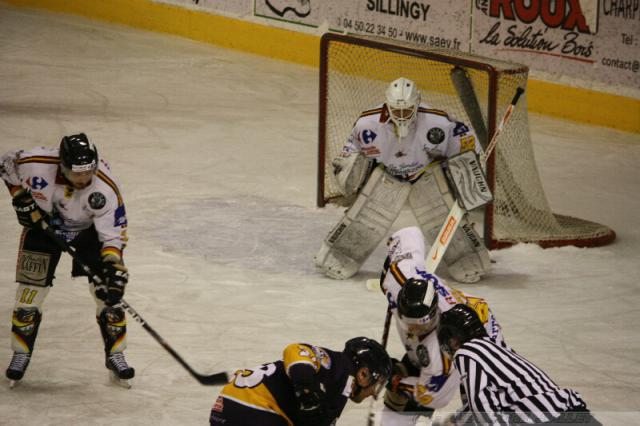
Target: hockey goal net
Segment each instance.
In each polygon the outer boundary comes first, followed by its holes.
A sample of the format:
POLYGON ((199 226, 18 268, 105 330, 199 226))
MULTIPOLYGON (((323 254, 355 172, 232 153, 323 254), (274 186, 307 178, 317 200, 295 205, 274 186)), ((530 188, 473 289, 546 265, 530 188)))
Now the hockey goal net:
MULTIPOLYGON (((473 126, 483 147, 489 141, 518 87, 526 87, 528 68, 523 65, 481 57, 458 51, 424 48, 411 44, 366 37, 334 34, 325 34, 321 41, 319 104, 318 206, 322 207, 327 203, 350 204, 340 194, 332 172, 331 162, 341 150, 360 112, 383 102, 386 86, 400 76, 415 80, 422 93, 422 101, 434 108, 444 110, 457 119, 473 126)), ((568 216, 552 213, 545 195, 536 166, 529 131, 525 92, 509 121, 500 135, 496 148, 487 165, 487 175, 492 185, 495 200, 485 211, 485 244, 491 249, 506 247, 519 242, 533 242, 545 247, 572 245, 583 247, 606 245, 615 239, 615 232, 604 225, 568 216)))

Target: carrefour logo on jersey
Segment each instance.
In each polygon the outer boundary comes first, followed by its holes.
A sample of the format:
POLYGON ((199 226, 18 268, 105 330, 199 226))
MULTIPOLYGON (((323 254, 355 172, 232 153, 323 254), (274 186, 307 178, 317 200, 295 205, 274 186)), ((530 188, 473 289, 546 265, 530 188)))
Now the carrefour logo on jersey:
POLYGON ((361 138, 364 144, 369 144, 373 142, 377 136, 378 135, 374 132, 370 130, 367 129, 362 132, 362 134, 361 138))
POLYGON ((31 188, 36 190, 40 190, 48 186, 48 182, 43 178, 39 177, 32 177, 31 179, 27 181, 27 185, 31 188))

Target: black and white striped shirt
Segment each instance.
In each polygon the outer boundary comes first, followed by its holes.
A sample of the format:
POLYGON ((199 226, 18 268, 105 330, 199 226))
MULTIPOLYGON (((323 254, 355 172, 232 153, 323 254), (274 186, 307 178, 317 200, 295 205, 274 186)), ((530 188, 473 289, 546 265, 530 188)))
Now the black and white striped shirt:
POLYGON ((510 349, 499 345, 489 337, 475 338, 465 343, 455 352, 454 361, 460 375, 468 406, 464 408, 472 412, 478 424, 542 423, 551 421, 568 411, 586 409, 586 405, 577 392, 559 387, 541 370, 530 362, 510 349))

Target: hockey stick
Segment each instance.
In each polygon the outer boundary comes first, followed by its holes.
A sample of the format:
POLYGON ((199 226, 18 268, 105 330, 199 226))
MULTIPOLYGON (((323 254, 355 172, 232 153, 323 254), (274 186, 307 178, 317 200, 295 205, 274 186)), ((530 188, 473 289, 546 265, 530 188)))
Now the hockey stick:
MULTIPOLYGON (((120 305, 127 310, 134 319, 166 350, 202 385, 217 385, 226 384, 229 378, 226 372, 221 372, 210 375, 203 375, 198 373, 188 364, 183 359, 125 300, 121 298, 120 305)), ((104 280, 97 274, 82 260, 77 252, 76 248, 71 245, 64 239, 58 235, 54 231, 45 220, 41 219, 39 222, 42 229, 62 250, 70 254, 71 256, 89 277, 90 280, 97 285, 101 285, 104 280)))
MULTIPOLYGON (((425 260, 427 271, 435 273, 438 266, 451 241, 452 237, 457 229, 461 220, 466 212, 460 205, 459 201, 454 201, 454 203, 427 256, 425 260)), ((508 106, 502 119, 496 131, 481 157, 479 161, 484 165, 496 146, 497 140, 505 125, 508 121, 520 97, 524 92, 524 88, 518 87, 510 105, 508 106)))
MULTIPOLYGON (((381 342, 382 348, 386 349, 388 341, 390 326, 392 316, 392 312, 390 307, 388 307, 386 314, 384 325, 383 334, 381 342)), ((367 426, 374 426, 375 422, 374 404, 378 397, 376 394, 370 401, 368 418, 367 421, 367 426)))

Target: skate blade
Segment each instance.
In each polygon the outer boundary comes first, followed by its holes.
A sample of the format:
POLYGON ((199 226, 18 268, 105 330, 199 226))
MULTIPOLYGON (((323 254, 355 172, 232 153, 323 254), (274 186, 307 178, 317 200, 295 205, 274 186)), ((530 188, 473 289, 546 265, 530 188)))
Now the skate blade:
POLYGON ((133 382, 132 384, 132 379, 121 379, 114 374, 116 373, 110 372, 109 375, 110 378, 113 383, 121 387, 128 389, 132 388, 133 382))

